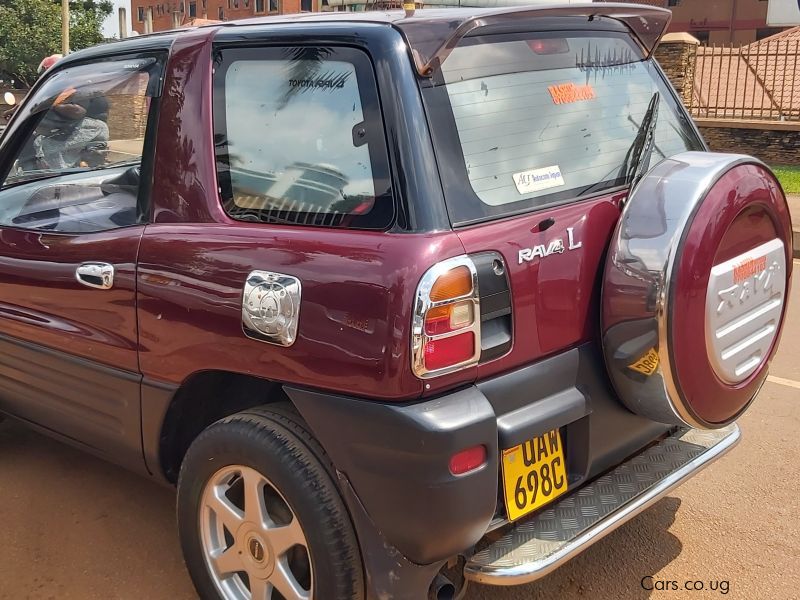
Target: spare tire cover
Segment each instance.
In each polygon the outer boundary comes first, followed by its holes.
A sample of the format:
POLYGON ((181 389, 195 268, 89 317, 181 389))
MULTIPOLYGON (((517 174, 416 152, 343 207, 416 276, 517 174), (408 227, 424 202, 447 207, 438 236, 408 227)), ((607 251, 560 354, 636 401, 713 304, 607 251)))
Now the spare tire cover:
POLYGON ((791 271, 791 224, 786 199, 774 176, 764 164, 749 156, 686 151, 660 162, 637 184, 628 197, 610 245, 603 281, 601 321, 604 356, 610 377, 620 399, 631 411, 658 422, 702 428, 717 428, 729 424, 744 412, 766 379, 769 360, 776 349, 783 320, 791 271))

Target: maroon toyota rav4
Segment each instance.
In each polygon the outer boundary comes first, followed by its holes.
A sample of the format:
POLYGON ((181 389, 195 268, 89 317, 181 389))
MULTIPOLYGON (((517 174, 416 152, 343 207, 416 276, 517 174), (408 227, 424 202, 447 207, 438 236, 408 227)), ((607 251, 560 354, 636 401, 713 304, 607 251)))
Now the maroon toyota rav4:
POLYGON ((578 4, 505 9, 315 14, 237 22, 122 41, 68 56, 37 83, 1 138, 0 159, 0 408, 2 413, 164 483, 176 485, 179 531, 187 567, 202 598, 297 600, 458 598, 468 581, 501 586, 530 582, 550 572, 729 450, 740 437, 735 422, 758 393, 777 345, 791 272, 790 221, 783 192, 767 166, 748 156, 710 153, 651 54, 671 16, 668 11, 631 5, 578 4))

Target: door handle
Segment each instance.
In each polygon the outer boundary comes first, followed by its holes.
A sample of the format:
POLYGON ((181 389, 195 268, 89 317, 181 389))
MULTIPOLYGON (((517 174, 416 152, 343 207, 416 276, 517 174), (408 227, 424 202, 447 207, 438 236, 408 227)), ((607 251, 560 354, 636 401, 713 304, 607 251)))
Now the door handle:
POLYGON ((79 283, 92 288, 101 289, 110 289, 113 287, 114 275, 114 268, 111 264, 100 262, 86 262, 77 267, 76 272, 76 278, 79 283))

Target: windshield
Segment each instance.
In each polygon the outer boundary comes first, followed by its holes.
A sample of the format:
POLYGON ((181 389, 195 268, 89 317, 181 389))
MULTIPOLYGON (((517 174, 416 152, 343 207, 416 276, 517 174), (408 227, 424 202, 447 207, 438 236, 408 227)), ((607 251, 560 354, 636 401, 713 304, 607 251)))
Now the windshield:
POLYGON ((686 150, 700 150, 704 147, 652 61, 643 60, 638 46, 624 33, 597 31, 587 32, 548 32, 466 37, 443 64, 440 76, 423 93, 428 111, 453 223, 458 224, 535 209, 628 184, 636 174, 640 155, 647 154, 645 164, 653 165, 664 158, 686 150), (650 118, 656 111, 647 112, 656 97, 657 119, 650 118))

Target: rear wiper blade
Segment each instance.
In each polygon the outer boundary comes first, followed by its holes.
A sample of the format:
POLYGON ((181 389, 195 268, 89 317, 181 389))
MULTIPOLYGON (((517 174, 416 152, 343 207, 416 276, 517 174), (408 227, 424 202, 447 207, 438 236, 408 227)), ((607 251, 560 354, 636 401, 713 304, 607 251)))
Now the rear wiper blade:
POLYGON ((631 189, 639 180, 649 169, 650 160, 654 145, 660 95, 656 90, 651 99, 648 108, 643 117, 635 138, 626 155, 619 173, 619 178, 630 184, 631 189))

